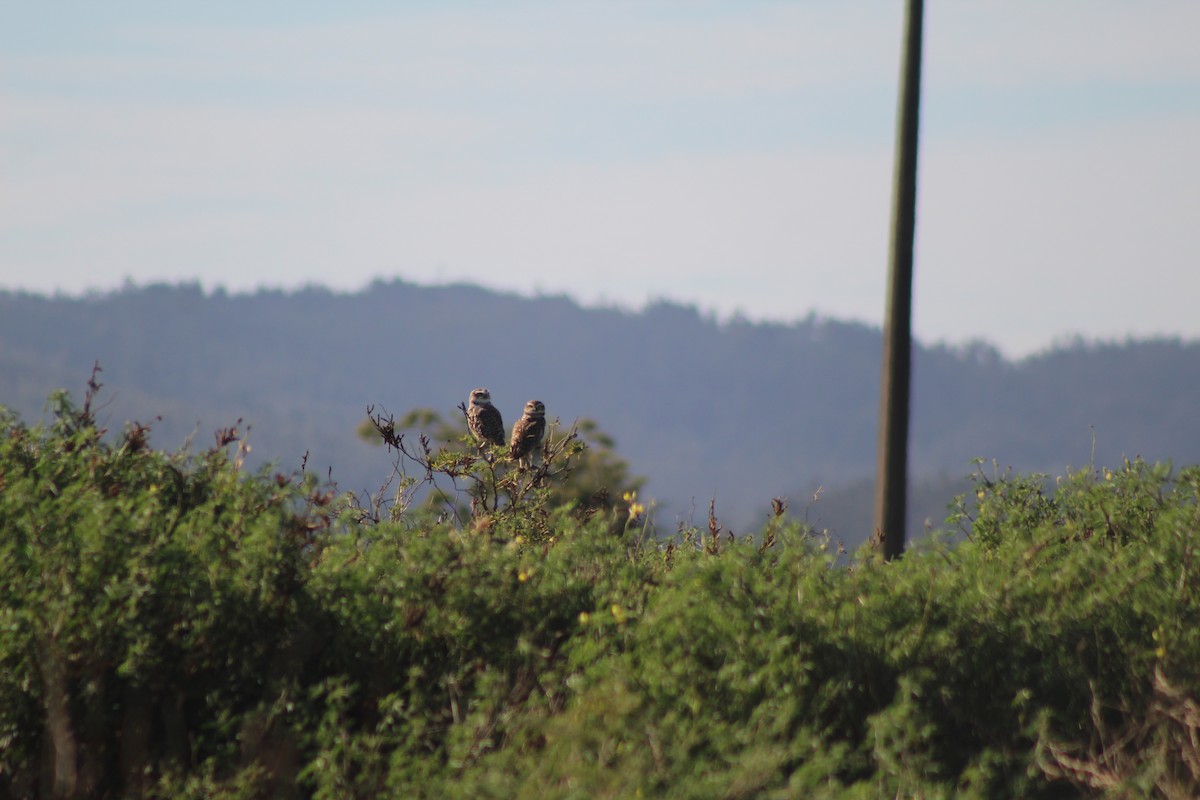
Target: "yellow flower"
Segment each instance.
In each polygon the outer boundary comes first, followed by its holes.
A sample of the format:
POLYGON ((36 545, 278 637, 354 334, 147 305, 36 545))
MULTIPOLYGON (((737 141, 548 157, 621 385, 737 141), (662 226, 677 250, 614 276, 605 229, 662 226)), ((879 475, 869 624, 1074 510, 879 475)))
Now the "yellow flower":
POLYGON ((626 621, 627 617, 625 610, 618 604, 613 604, 611 607, 611 612, 613 616, 619 623, 623 623, 626 621))
POLYGON ((622 496, 623 500, 627 503, 631 503, 636 500, 637 495, 636 491, 626 491, 622 496))
POLYGON ((527 581, 530 575, 525 571, 523 570, 519 572, 518 577, 519 582, 523 583, 527 581))
POLYGON ((629 506, 629 516, 632 518, 636 518, 641 516, 645 512, 645 508, 643 504, 634 502, 629 506))
POLYGON ((583 625, 587 624, 590 618, 589 612, 583 611, 578 615, 579 623, 583 625))

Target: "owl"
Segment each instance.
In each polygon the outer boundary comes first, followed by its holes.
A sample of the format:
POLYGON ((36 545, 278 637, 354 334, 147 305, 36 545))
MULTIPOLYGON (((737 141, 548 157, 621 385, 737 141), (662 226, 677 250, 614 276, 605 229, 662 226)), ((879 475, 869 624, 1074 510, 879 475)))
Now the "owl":
POLYGON ((544 404, 538 400, 529 400, 524 407, 523 416, 513 425, 510 447, 510 458, 523 461, 536 451, 542 440, 546 429, 545 412, 544 404))
POLYGON ((489 390, 485 388, 478 388, 471 391, 467 413, 467 421, 469 430, 473 437, 481 444, 504 445, 504 427, 499 409, 492 405, 489 390))

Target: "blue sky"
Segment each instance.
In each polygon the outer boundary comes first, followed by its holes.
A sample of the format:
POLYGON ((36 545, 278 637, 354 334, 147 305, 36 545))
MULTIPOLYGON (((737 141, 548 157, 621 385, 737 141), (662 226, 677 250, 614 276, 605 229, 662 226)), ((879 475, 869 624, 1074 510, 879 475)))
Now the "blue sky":
MULTIPOLYGON (((882 314, 902 2, 777 2, 249 3, 116 2, 9 4, 0 11, 0 288, 74 293, 135 282, 193 280, 234 290, 319 283, 354 291, 378 276, 428 283, 463 280, 524 293, 568 293, 585 302, 630 306, 663 296, 726 314, 784 321, 815 313, 878 323, 882 314)), ((1033 352, 1064 336, 1200 335, 1200 47, 1200 3, 983 0, 928 5, 914 325, 924 341, 987 339, 1012 356, 1033 352)))

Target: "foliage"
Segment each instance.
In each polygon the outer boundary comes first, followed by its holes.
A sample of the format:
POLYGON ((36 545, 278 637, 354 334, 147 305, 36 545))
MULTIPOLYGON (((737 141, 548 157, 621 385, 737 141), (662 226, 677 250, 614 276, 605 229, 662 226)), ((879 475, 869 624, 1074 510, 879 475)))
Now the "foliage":
MULTIPOLYGON (((827 797, 1190 796, 1200 791, 1200 656, 1197 540, 1200 471, 1130 461, 1116 469, 1075 471, 1058 480, 979 472, 974 496, 955 512, 963 540, 928 539, 891 564, 866 547, 848 558, 789 516, 781 500, 759 537, 733 537, 712 515, 707 528, 656 539, 632 494, 613 511, 586 516, 536 491, 521 501, 540 510, 538 535, 502 501, 456 522, 416 505, 374 518, 308 477, 245 472, 239 431, 229 428, 204 452, 167 454, 151 449, 145 425, 108 437, 95 423, 91 391, 80 409, 57 394, 51 424, 27 427, 9 413, 0 418, 0 792, 15 797, 827 797)), ((489 454, 470 454, 465 470, 487 470, 489 454)))
POLYGON ((113 445, 106 443, 93 417, 91 390, 81 410, 62 392, 50 399, 56 422, 28 429, 6 415, 0 440, 0 721, 0 773, 12 795, 86 796, 144 787, 149 765, 187 765, 199 758, 234 758, 238 743, 253 748, 247 732, 276 688, 294 679, 294 665, 285 656, 305 622, 304 582, 332 521, 330 494, 307 482, 264 473, 245 478, 239 469, 244 452, 236 428, 219 431, 215 446, 193 458, 150 451, 146 426, 130 425, 113 445))

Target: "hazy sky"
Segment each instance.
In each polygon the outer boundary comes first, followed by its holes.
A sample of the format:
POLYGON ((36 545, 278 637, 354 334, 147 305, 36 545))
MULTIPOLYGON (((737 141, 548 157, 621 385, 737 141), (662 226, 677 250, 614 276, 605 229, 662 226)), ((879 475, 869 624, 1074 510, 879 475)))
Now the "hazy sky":
MULTIPOLYGON (((582 300, 638 307, 651 298, 672 298, 726 314, 787 321, 810 313, 879 323, 882 318, 902 0, 550 2, 89 2, 7 3, 0 11, 0 287, 74 293, 135 282, 194 280, 235 290, 316 282, 351 291, 380 276, 427 283, 464 280, 527 294, 565 292, 582 300)), ((1200 334, 1200 4, 1192 0, 977 0, 927 4, 915 316, 916 334, 925 341, 987 339, 1012 356, 1036 351, 1062 335, 1200 334)))

